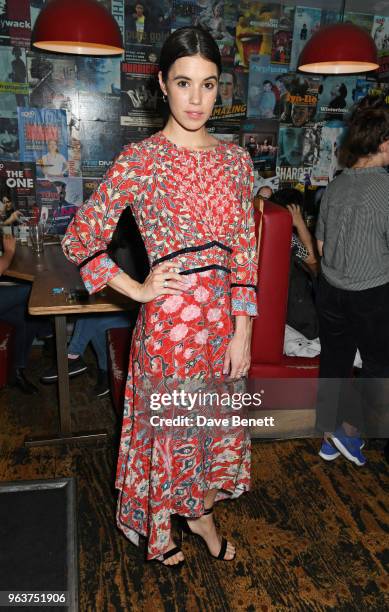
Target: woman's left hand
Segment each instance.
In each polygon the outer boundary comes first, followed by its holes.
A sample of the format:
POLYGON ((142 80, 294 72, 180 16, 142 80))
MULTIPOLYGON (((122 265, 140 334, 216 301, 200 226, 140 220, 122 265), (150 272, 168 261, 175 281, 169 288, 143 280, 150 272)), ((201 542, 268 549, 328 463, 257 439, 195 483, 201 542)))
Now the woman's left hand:
POLYGON ((251 361, 251 322, 249 321, 250 326, 247 330, 247 332, 235 332, 227 348, 224 361, 223 370, 223 374, 229 375, 231 379, 240 378, 246 376, 249 370, 251 361))

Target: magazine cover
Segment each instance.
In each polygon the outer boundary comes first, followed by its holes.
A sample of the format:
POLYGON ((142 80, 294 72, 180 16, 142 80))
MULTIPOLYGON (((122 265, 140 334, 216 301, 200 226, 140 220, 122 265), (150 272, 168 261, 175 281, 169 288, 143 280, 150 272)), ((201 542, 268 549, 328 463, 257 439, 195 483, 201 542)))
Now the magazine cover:
POLYGON ((340 14, 339 10, 324 9, 323 7, 321 15, 321 27, 322 27, 340 22, 340 14))
POLYGON ((17 118, 17 107, 28 106, 28 100, 29 86, 26 80, 27 75, 26 64, 25 49, 20 47, 0 46, 0 73, 2 76, 0 83, 0 117, 17 118))
POLYGON ((163 127, 163 112, 167 109, 167 105, 163 103, 160 89, 157 78, 157 66, 153 64, 135 64, 123 62, 121 67, 122 71, 121 90, 121 119, 120 121, 122 126, 146 127, 153 127, 156 129, 163 127))
POLYGON ((89 93, 108 93, 120 95, 120 57, 96 56, 76 56, 77 78, 77 83, 79 90, 84 90, 89 93))
POLYGON ((170 0, 148 0, 144 2, 137 2, 133 0, 125 0, 125 47, 125 62, 146 62, 157 63, 159 57, 159 53, 163 43, 171 31, 172 3, 170 0))
POLYGON ((199 3, 195 0, 171 0, 172 5, 171 22, 171 29, 174 30, 183 27, 193 25, 196 21, 197 16, 202 7, 204 2, 199 3))
POLYGON ((378 53, 378 62, 380 66, 380 73, 389 71, 389 17, 381 16, 376 16, 375 15, 371 32, 371 35, 376 45, 378 53))
POLYGON ((18 119, 0 117, 0 159, 5 160, 11 160, 20 161, 19 156, 19 148, 18 125, 18 119))
POLYGON ((215 125, 220 122, 231 123, 239 125, 241 120, 246 116, 247 104, 247 74, 242 69, 236 68, 232 70, 225 68, 221 74, 219 79, 218 94, 212 114, 209 121, 209 125, 215 125))
POLYGON ((261 173, 265 171, 275 171, 278 149, 278 122, 270 120, 262 120, 260 121, 246 121, 241 132, 241 144, 249 153, 254 165, 255 170, 261 173))
POLYGON ((218 45, 222 58, 223 65, 228 66, 232 66, 234 62, 235 52, 235 29, 237 18, 237 3, 232 0, 197 0, 197 14, 194 23, 209 31, 218 45))
POLYGON ((239 6, 239 15, 235 30, 237 54, 236 64, 248 69, 251 56, 262 54, 270 56, 272 51, 272 44, 273 30, 278 27, 280 16, 280 5, 275 3, 271 4, 249 0, 241 0, 239 6))
POLYGON ((283 75, 276 81, 277 87, 280 92, 280 111, 279 115, 281 123, 301 127, 313 121, 315 116, 319 92, 322 81, 321 76, 301 73, 289 73, 283 75))
POLYGON ((353 105, 357 78, 356 76, 339 75, 335 76, 329 76, 323 77, 322 84, 319 89, 319 93, 317 105, 316 117, 317 121, 342 120, 346 117, 353 105))
POLYGON ((311 179, 312 185, 320 186, 324 186, 334 178, 335 174, 340 168, 338 161, 338 152, 346 129, 345 125, 341 125, 334 127, 325 124, 321 128, 321 137, 319 145, 319 151, 317 160, 312 170, 311 179))
POLYGON ((18 108, 19 139, 21 161, 35 161, 37 165, 37 177, 56 175, 64 175, 68 173, 68 137, 66 112, 64 110, 44 109, 28 107, 26 108, 18 108))
POLYGON ((319 29, 321 21, 321 9, 312 8, 297 6, 295 12, 295 17, 293 33, 293 39, 291 53, 290 70, 296 70, 300 54, 306 43, 317 30, 319 29))
POLYGON ((383 96, 385 103, 389 105, 389 83, 385 82, 379 82, 373 77, 364 77, 360 78, 357 78, 356 83, 354 98, 355 103, 357 103, 362 99, 368 95, 377 98, 383 96))
POLYGON ((120 126, 118 122, 98 121, 81 121, 80 133, 81 141, 81 165, 83 177, 99 177, 103 176, 112 163, 114 159, 121 149, 120 126))
POLYGON ((98 2, 102 4, 114 17, 118 25, 121 32, 123 42, 125 39, 125 0, 98 0, 98 2))
POLYGON ((288 66, 290 62, 292 41, 292 34, 293 34, 291 30, 278 29, 274 31, 272 39, 271 60, 272 63, 276 63, 283 64, 288 66))
POLYGON ((6 161, 0 160, 0 197, 3 204, 7 201, 9 206, 11 204, 14 210, 18 210, 22 213, 24 217, 28 218, 32 216, 31 210, 35 203, 35 165, 33 162, 27 163, 6 161))
POLYGON ((44 53, 36 51, 29 51, 27 54, 27 68, 28 80, 30 88, 30 106, 41 108, 50 108, 63 109, 78 115, 78 100, 77 79, 76 62, 75 57, 70 55, 62 56, 58 54, 44 53))
POLYGON ((374 18, 374 15, 366 13, 363 13, 346 11, 344 17, 344 22, 349 22, 354 24, 365 29, 370 34, 372 30, 374 18))
POLYGON ((40 212, 40 222, 44 223, 46 227, 46 233, 63 235, 72 218, 73 218, 82 202, 83 194, 83 184, 81 178, 66 178, 60 177, 57 179, 37 179, 36 184, 36 202, 40 212))
POLYGON ((248 101, 247 116, 251 118, 254 117, 266 119, 275 118, 279 117, 280 112, 281 92, 278 87, 279 77, 287 72, 287 67, 282 65, 270 63, 270 56, 262 56, 256 55, 251 57, 248 84, 248 101))
POLYGON ((322 124, 315 124, 310 127, 306 127, 280 126, 279 131, 277 166, 276 170, 281 182, 305 182, 310 179, 312 172, 312 166, 317 163, 319 156, 321 132, 322 124))
POLYGON ((26 48, 30 48, 31 32, 30 7, 30 0, 0 0, 0 45, 9 45, 22 47, 26 48))

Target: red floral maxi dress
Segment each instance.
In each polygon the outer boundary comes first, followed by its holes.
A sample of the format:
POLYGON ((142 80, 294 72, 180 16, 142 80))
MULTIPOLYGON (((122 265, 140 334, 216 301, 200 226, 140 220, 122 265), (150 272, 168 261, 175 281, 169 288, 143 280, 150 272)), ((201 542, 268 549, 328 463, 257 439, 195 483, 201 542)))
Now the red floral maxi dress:
POLYGON ((126 206, 130 205, 143 238, 151 266, 167 261, 179 269, 188 281, 188 290, 179 295, 162 295, 141 307, 132 340, 116 483, 119 493, 117 516, 118 526, 133 543, 138 544, 139 535, 148 536, 148 558, 152 559, 166 551, 169 540, 171 514, 176 513, 192 517, 201 516, 204 510, 204 496, 209 487, 218 489, 217 499, 238 496, 250 487, 250 440, 246 433, 229 437, 204 433, 202 444, 195 436, 182 439, 164 435, 149 435, 140 419, 144 397, 142 390, 146 380, 162 379, 199 380, 221 378, 226 349, 233 332, 233 315, 255 316, 257 312, 255 291, 257 270, 255 234, 252 203, 253 173, 250 157, 244 149, 230 143, 221 143, 211 150, 197 151, 175 145, 160 132, 145 140, 125 147, 94 194, 80 209, 68 228, 63 244, 65 255, 79 266, 85 285, 91 294, 100 290, 121 270, 107 255, 106 249, 121 213, 126 206))

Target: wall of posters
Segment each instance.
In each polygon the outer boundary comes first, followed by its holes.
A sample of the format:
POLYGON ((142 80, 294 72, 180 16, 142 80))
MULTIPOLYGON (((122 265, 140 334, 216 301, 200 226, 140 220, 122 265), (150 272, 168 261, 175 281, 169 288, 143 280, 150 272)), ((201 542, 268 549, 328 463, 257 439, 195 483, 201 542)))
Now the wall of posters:
POLYGON ((309 181, 312 187, 323 187, 338 169, 337 154, 349 113, 364 96, 381 96, 389 102, 389 8, 377 8, 377 15, 367 4, 357 12, 346 11, 343 19, 363 27, 375 39, 379 52, 380 70, 370 75, 324 77, 297 73, 296 66, 303 47, 318 28, 339 21, 339 10, 323 1, 296 6, 279 1, 237 0, 98 0, 115 18, 122 32, 125 51, 122 56, 110 57, 65 55, 43 52, 30 47, 31 30, 47 0, 0 0, 0 164, 18 163, 33 168, 39 180, 54 197, 53 180, 76 179, 85 181, 81 197, 85 199, 102 178, 123 145, 144 139, 163 127, 170 107, 163 101, 157 79, 159 56, 163 42, 171 32, 182 26, 198 25, 212 33, 221 53, 222 67, 216 101, 207 129, 218 138, 244 146, 251 151, 254 164, 256 185, 294 184, 298 181, 309 181))

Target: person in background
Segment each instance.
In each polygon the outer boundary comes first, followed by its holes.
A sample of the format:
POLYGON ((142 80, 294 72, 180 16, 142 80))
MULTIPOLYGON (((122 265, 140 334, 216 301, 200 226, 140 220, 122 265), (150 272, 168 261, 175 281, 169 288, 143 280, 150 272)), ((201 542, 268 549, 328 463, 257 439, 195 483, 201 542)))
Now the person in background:
MULTIPOLYGON (((25 375, 26 366, 34 338, 50 334, 52 330, 49 322, 38 317, 29 317, 27 310, 31 286, 26 284, 11 284, 5 283, 0 281, 0 319, 6 321, 14 327, 14 355, 12 384, 24 393, 29 395, 38 393, 38 389, 25 375)), ((3 254, 0 258, 0 276, 9 268, 15 253, 16 241, 13 236, 3 234, 3 254)))
POLYGON ((266 185, 265 185, 261 187, 260 187, 256 195, 258 197, 269 200, 272 199, 273 191, 271 187, 266 185))
POLYGON ((313 237, 306 225, 302 214, 303 196, 299 190, 292 188, 285 188, 275 192, 271 197, 271 201, 284 207, 289 211, 292 217, 292 222, 294 230, 292 234, 292 239, 291 246, 295 253, 296 257, 300 258, 305 263, 310 266, 315 266, 318 261, 313 237))
POLYGON ((68 172, 69 168, 68 163, 64 156, 59 153, 57 141, 53 140, 49 140, 47 144, 48 150, 46 154, 42 156, 41 160, 37 161, 37 165, 41 165, 43 174, 47 178, 55 176, 64 176, 68 172))
POLYGON ((328 186, 322 198, 316 232, 319 253, 322 257, 317 303, 319 316, 321 349, 319 390, 316 427, 325 434, 319 455, 329 461, 342 454, 359 467, 367 461, 361 451, 363 444, 359 434, 363 419, 356 412, 356 402, 345 402, 341 393, 345 386, 349 389, 354 358, 358 347, 362 360, 361 379, 380 379, 389 377, 389 221, 388 208, 389 176, 385 169, 389 164, 389 107, 363 108, 363 103, 351 116, 348 129, 340 151, 340 159, 346 167, 328 186), (330 386, 327 379, 335 379, 330 386))
POLYGON ((0 208, 0 223, 3 225, 9 226, 14 224, 18 222, 23 215, 22 215, 21 211, 16 211, 11 200, 6 194, 1 197, 0 208))
MULTIPOLYGON (((86 316, 85 315, 77 319, 71 339, 68 348, 68 369, 69 377, 73 377, 86 371, 88 367, 83 358, 84 352, 90 342, 96 354, 98 366, 97 380, 92 393, 97 397, 104 397, 110 393, 108 369, 107 340, 106 334, 109 329, 118 328, 127 328, 134 325, 134 312, 121 312, 108 315, 103 315, 99 314, 86 316)), ((40 382, 45 383, 52 383, 58 381, 58 372, 57 368, 54 364, 40 377, 40 382)))

